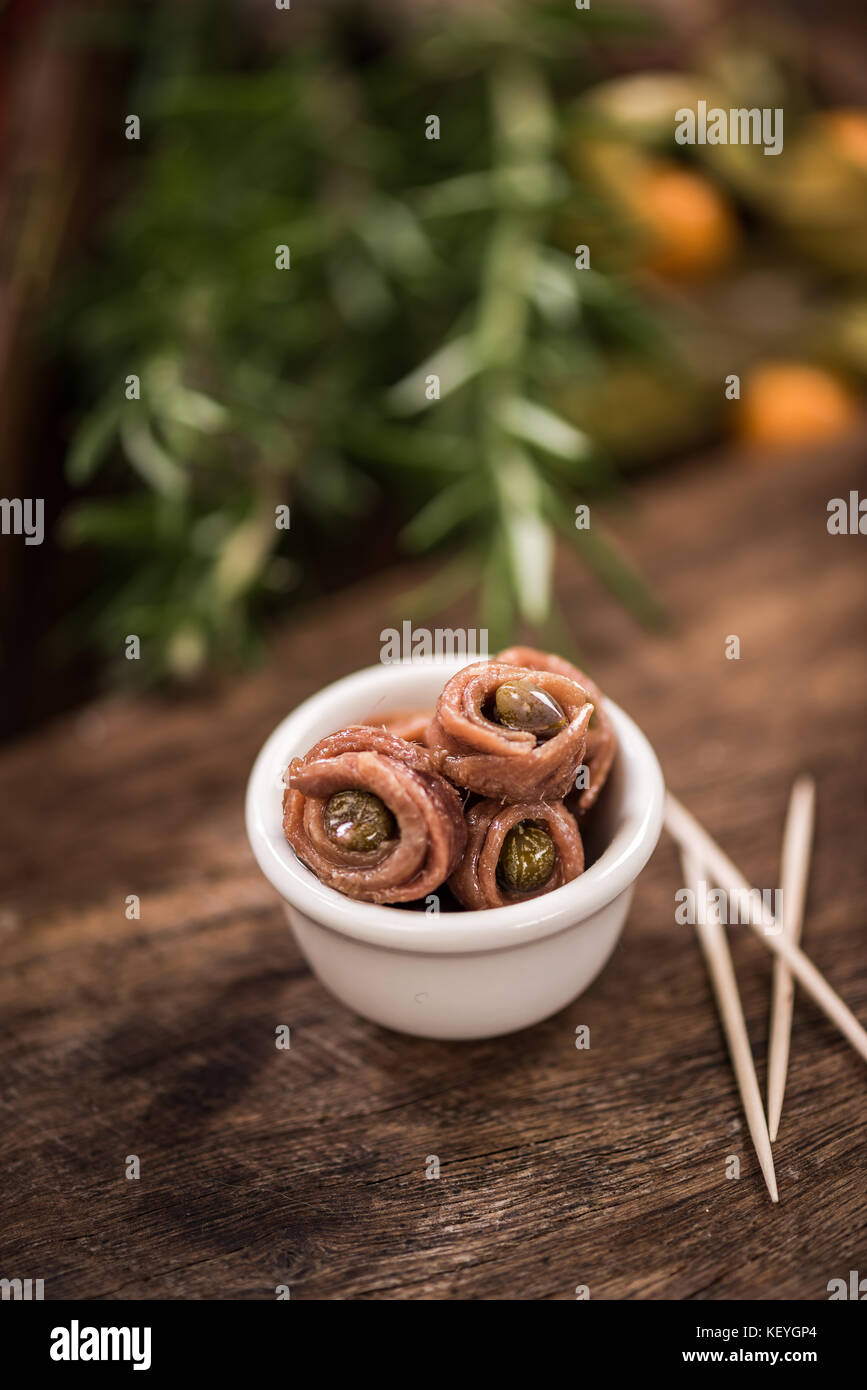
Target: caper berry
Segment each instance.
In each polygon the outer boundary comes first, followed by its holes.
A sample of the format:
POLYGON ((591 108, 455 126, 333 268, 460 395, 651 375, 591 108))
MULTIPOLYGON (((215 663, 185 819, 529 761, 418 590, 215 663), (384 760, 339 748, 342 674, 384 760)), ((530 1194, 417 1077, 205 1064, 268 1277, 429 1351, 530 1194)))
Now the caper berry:
POLYGON ((548 692, 526 680, 506 681, 497 689, 494 702, 496 720, 506 728, 531 732, 541 739, 548 739, 565 727, 567 721, 562 707, 548 692))
POLYGON ((553 872, 555 860, 555 848, 552 838, 546 831, 530 822, 522 821, 512 828, 505 837, 498 861, 497 874, 503 886, 517 892, 532 892, 542 887, 548 880, 553 872))
POLYGON ((375 850, 385 841, 394 835, 396 827, 394 817, 381 799, 372 793, 357 789, 348 789, 336 793, 329 797, 324 810, 324 826, 329 839, 340 848, 355 852, 375 850))

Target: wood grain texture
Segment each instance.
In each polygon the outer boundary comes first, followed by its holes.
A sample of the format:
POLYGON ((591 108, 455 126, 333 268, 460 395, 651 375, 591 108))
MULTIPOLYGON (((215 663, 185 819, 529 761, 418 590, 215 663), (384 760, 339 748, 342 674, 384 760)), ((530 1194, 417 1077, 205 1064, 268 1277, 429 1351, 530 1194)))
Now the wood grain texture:
MULTIPOLYGON (((47 1298, 269 1299, 283 1282, 297 1299, 571 1299, 580 1283, 596 1298, 825 1298, 828 1279, 867 1268, 865 1173, 867 1071, 810 1001, 797 995, 787 1098, 775 1156, 781 1202, 771 1208, 750 1142, 693 930, 674 925, 674 892, 683 880, 674 847, 664 840, 639 883, 626 933, 600 979, 572 1006, 532 1030, 494 1041, 445 1045, 399 1036, 350 1015, 308 973, 245 843, 242 820, 243 785, 254 754, 279 717, 325 682, 378 658, 380 628, 407 614, 394 600, 413 573, 392 574, 326 603, 275 641, 267 666, 248 678, 179 702, 115 696, 0 755, 0 1170, 0 1276, 45 1278, 47 1298), (125 920, 124 898, 141 895, 141 921, 125 920), (275 1027, 291 1025, 292 1050, 275 1050, 275 1027), (141 1180, 125 1180, 126 1155, 141 1156, 141 1180), (591 1049, 575 1050, 576 1025, 590 1026, 591 1049), (438 1155, 440 1179, 425 1180, 425 1158, 438 1155), (740 1157, 741 1179, 725 1178, 727 1156, 740 1157)), ((856 445, 795 464, 761 468, 710 458, 647 485, 612 524, 672 611, 672 629, 660 637, 640 631, 568 554, 559 559, 560 589, 584 659, 603 687, 639 720, 658 750, 670 787, 701 819, 756 886, 776 885, 784 814, 793 776, 804 767, 816 774, 819 812, 803 945, 861 1020, 867 1020, 865 798, 864 538, 827 535, 826 500, 858 485, 863 449, 856 445), (726 635, 740 636, 741 660, 724 659, 726 635)), ((746 927, 730 931, 742 1000, 763 1088, 771 960, 746 927)), ((473 621, 457 606, 448 621, 473 621)))

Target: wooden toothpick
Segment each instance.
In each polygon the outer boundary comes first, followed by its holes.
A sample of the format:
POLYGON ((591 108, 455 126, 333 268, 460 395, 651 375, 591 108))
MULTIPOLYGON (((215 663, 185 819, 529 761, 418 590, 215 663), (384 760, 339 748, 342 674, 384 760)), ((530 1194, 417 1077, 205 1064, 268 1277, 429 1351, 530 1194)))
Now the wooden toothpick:
MULTIPOLYGON (((783 911, 783 930, 788 940, 797 946, 800 940, 810 863, 815 811, 815 783, 811 777, 804 775, 797 777, 791 792, 784 833, 781 863, 781 880, 783 911)), ((782 1110, 789 1056, 794 994, 794 978, 785 960, 779 956, 774 961, 768 1059, 768 1123, 771 1142, 776 1139, 782 1110)))
MULTIPOLYGON (((697 912, 696 931, 716 999, 749 1130, 772 1202, 779 1200, 769 1134, 726 933, 715 908, 707 903, 706 899, 697 912)), ((698 894, 704 871, 700 862, 689 850, 682 850, 681 856, 686 883, 698 894)))
POLYGON ((843 1034, 863 1059, 867 1062, 867 1033, 852 1013, 803 951, 780 931, 780 925, 762 901, 761 895, 752 891, 742 875, 712 838, 674 796, 666 792, 665 815, 666 828, 681 847, 689 850, 717 884, 729 894, 749 895, 749 923, 767 948, 782 957, 799 983, 843 1034))

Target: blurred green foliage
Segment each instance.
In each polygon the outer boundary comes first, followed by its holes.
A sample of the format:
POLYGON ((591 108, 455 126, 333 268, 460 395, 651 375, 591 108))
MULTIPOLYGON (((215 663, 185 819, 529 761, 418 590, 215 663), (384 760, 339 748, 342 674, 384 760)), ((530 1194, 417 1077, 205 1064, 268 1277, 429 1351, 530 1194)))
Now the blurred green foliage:
POLYGON ((95 239, 98 251, 69 292, 60 316, 89 408, 69 450, 68 477, 89 494, 64 519, 67 539, 101 547, 107 583, 83 614, 89 630, 116 660, 131 631, 160 653, 159 673, 180 679, 250 652, 268 594, 292 594, 315 557, 304 544, 305 523, 337 545, 372 534, 385 499, 399 499, 409 551, 443 548, 449 557, 435 599, 473 588, 494 646, 509 640, 521 619, 543 630, 552 620, 552 560, 556 533, 569 537, 605 581, 645 619, 657 616, 652 599, 594 522, 592 535, 574 529, 574 502, 612 484, 611 472, 589 438, 550 409, 556 386, 595 370, 608 347, 653 353, 659 332, 640 302, 615 278, 576 268, 556 232, 589 194, 560 164, 570 98, 592 76, 594 47, 630 24, 619 17, 546 2, 455 7, 387 30, 360 6, 325 6, 293 32, 284 52, 257 50, 233 6, 165 4, 97 23, 79 39, 130 45, 132 74, 127 110, 141 116, 142 142, 124 142, 125 188, 95 239), (141 379, 141 400, 125 399, 125 379, 134 372, 141 379), (292 506, 292 531, 275 527, 275 507, 292 506), (441 379, 441 400, 428 402, 424 383, 435 372, 441 379), (437 113, 442 138, 425 139, 426 118, 437 113), (290 247, 291 270, 274 267, 280 245, 290 247))

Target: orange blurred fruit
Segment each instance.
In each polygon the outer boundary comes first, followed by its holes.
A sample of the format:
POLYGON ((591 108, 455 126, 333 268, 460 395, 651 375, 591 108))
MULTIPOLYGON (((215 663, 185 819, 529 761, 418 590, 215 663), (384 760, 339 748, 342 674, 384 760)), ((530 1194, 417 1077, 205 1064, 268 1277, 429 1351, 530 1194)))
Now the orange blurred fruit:
POLYGON ((718 271, 731 260, 739 239, 738 224, 729 202, 710 180, 699 172, 662 161, 648 161, 638 174, 630 192, 630 202, 636 215, 646 228, 649 242, 642 260, 645 266, 666 277, 690 279, 703 277, 718 271))
POLYGON ((859 416, 857 399, 838 378, 824 369, 798 362, 769 362, 756 367, 744 381, 738 413, 738 432, 744 441, 763 447, 785 447, 837 437, 846 431, 859 416))
POLYGON ((822 120, 832 145, 836 151, 851 163, 867 171, 867 112, 858 108, 837 108, 822 113, 822 120))

